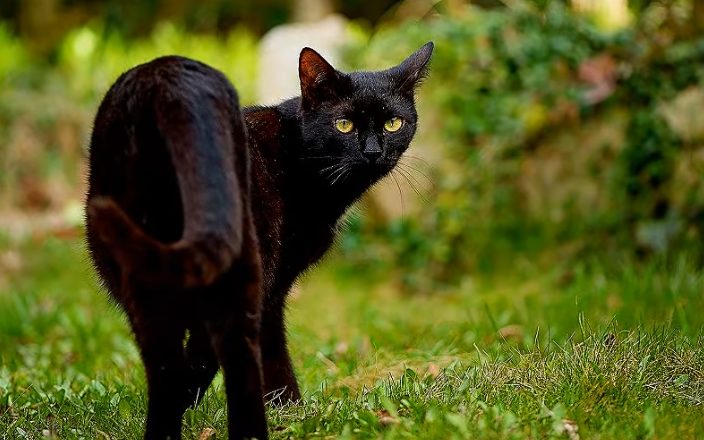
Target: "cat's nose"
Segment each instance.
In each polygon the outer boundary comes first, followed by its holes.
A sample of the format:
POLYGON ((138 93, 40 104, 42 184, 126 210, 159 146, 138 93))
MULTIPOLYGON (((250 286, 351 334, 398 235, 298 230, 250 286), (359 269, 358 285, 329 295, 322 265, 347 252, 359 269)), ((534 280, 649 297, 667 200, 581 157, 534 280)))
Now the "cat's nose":
POLYGON ((370 136, 365 142, 364 148, 362 153, 365 158, 371 162, 376 162, 382 154, 382 150, 377 139, 376 140, 374 136, 370 136))
POLYGON ((376 162, 382 154, 382 152, 380 151, 363 151, 363 156, 371 162, 376 162))

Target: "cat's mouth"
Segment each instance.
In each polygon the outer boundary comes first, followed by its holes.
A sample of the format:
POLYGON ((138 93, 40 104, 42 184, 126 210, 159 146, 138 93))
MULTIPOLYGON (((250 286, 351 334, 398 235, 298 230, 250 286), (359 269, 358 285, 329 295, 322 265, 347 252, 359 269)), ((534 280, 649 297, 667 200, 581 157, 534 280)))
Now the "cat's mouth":
POLYGON ((363 162, 358 165, 359 174, 363 176, 368 180, 377 180, 389 174, 394 168, 399 161, 396 159, 392 159, 380 158, 373 162, 363 162))
POLYGON ((369 163, 372 168, 376 168, 385 171, 383 172, 388 172, 396 166, 400 159, 400 157, 386 157, 382 156, 376 160, 369 163))
POLYGON ((354 162, 354 166, 360 170, 363 170, 367 172, 388 172, 395 166, 398 161, 398 159, 383 157, 378 157, 370 158, 365 156, 354 162))
POLYGON ((396 165, 398 161, 399 160, 388 160, 384 161, 380 161, 372 165, 376 168, 381 172, 385 174, 391 171, 396 165))
POLYGON ((358 182, 368 184, 381 178, 390 173, 399 161, 395 158, 384 158, 380 157, 376 160, 372 161, 363 159, 339 162, 325 167, 319 170, 319 174, 327 181, 330 186, 339 186, 351 182, 358 182))

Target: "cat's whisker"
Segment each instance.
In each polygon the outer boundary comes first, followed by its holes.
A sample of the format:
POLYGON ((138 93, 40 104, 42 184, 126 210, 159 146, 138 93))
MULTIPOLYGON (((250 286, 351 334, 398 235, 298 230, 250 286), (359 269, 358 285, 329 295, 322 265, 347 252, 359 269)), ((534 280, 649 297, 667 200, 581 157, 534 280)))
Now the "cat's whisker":
POLYGON ((342 159, 342 156, 333 156, 330 155, 326 156, 306 156, 301 159, 307 160, 310 159, 321 159, 319 160, 328 159, 335 159, 337 160, 342 159))
POLYGON ((413 179, 418 185, 423 186, 424 186, 414 175, 413 177, 413 172, 420 174, 420 175, 426 179, 432 187, 432 183, 431 179, 416 168, 412 167, 407 164, 399 162, 398 164, 398 168, 401 169, 405 170, 407 172, 411 175, 412 175, 413 179))
POLYGON ((392 170, 391 172, 391 176, 396 184, 397 187, 399 192, 402 211, 401 215, 403 216, 401 217, 405 217, 405 206, 403 194, 401 187, 398 181, 394 172, 396 170, 392 170))
POLYGON ((429 200, 426 195, 420 192, 414 183, 409 176, 408 171, 403 170, 402 168, 398 168, 397 170, 401 176, 405 179, 408 184, 414 191, 423 202, 424 203, 428 204, 429 200))
POLYGON ((414 170, 403 166, 399 166, 398 169, 399 171, 403 171, 406 176, 413 182, 415 187, 421 188, 425 191, 430 190, 434 190, 435 186, 433 182, 426 178, 425 182, 420 180, 414 175, 414 170))
POLYGON ((426 172, 430 172, 431 168, 429 164, 425 161, 421 164, 410 163, 405 160, 413 158, 402 155, 398 163, 401 163, 410 168, 418 172, 422 175, 427 178, 426 172))
POLYGON ((339 164, 338 165, 334 170, 329 173, 328 177, 332 182, 336 181, 345 170, 346 169, 346 165, 344 162, 339 164))
MULTIPOLYGON (((405 168, 409 173, 412 171, 418 174, 425 179, 430 187, 433 188, 435 187, 435 182, 422 170, 407 163, 400 161, 397 164, 401 167, 405 168)), ((421 182, 414 178, 419 186, 425 186, 421 182)))
POLYGON ((321 174, 323 174, 326 179, 331 180, 335 179, 344 171, 347 166, 347 162, 343 160, 342 162, 334 164, 328 167, 324 168, 321 174))
POLYGON ((330 170, 332 170, 340 166, 340 164, 339 163, 335 163, 335 164, 325 167, 319 171, 321 172, 319 173, 323 174, 330 170))
POLYGON ((319 173, 327 178, 336 173, 340 169, 341 165, 340 163, 336 163, 329 166, 322 168, 319 172, 319 173))
POLYGON ((336 185, 334 184, 341 180, 342 181, 346 180, 346 177, 351 169, 352 168, 345 165, 347 164, 343 163, 342 171, 338 174, 336 178, 331 182, 331 186, 332 186, 336 185))
POLYGON ((420 157, 412 155, 405 154, 402 156, 402 160, 404 158, 415 160, 420 162, 424 164, 425 166, 430 167, 430 165, 428 161, 420 157))

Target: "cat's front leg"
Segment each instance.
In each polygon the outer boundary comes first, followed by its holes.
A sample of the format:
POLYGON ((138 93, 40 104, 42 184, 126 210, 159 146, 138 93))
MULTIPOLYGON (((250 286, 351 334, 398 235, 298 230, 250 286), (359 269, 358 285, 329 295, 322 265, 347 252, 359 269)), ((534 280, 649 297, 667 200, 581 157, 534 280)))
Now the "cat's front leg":
POLYGON ((283 299, 285 292, 278 295, 271 295, 278 299, 265 306, 261 330, 262 358, 264 381, 264 393, 266 399, 275 405, 282 405, 290 401, 298 401, 301 396, 295 374, 287 347, 286 332, 284 322, 284 303, 283 299))

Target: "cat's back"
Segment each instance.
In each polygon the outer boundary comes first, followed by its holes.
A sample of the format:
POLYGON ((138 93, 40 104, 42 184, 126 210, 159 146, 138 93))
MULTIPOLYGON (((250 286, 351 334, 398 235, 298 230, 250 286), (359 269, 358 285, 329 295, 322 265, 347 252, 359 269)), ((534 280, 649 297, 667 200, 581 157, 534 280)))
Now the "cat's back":
POLYGON ((164 56, 134 67, 122 74, 108 91, 98 111, 96 118, 96 126, 114 111, 120 111, 124 117, 131 115, 135 118, 146 108, 154 108, 155 102, 172 103, 182 103, 196 107, 219 101, 226 105, 238 105, 237 94, 230 82, 220 71, 201 62, 180 56, 164 56))
MULTIPOLYGON (((108 91, 100 106, 95 119, 89 148, 88 199, 99 196, 110 197, 149 235, 164 243, 173 242, 181 237, 184 223, 182 199, 184 191, 198 192, 199 188, 180 187, 177 169, 197 164, 202 176, 216 176, 221 163, 232 163, 232 157, 245 158, 235 163, 238 179, 245 179, 246 147, 243 119, 235 89, 221 72, 201 62, 178 56, 164 56, 134 67, 120 76, 108 91)), ((89 242, 93 251, 100 244, 91 239, 89 222, 89 242)))
POLYGON ((91 180, 105 168, 114 168, 127 161, 149 162, 144 154, 152 154, 153 150, 163 150, 166 138, 183 136, 183 131, 189 129, 196 138, 199 132, 212 132, 236 124, 241 115, 237 93, 227 78, 218 70, 198 61, 179 56, 164 56, 134 67, 122 74, 110 88, 100 105, 94 123, 89 150, 92 173, 91 180))

